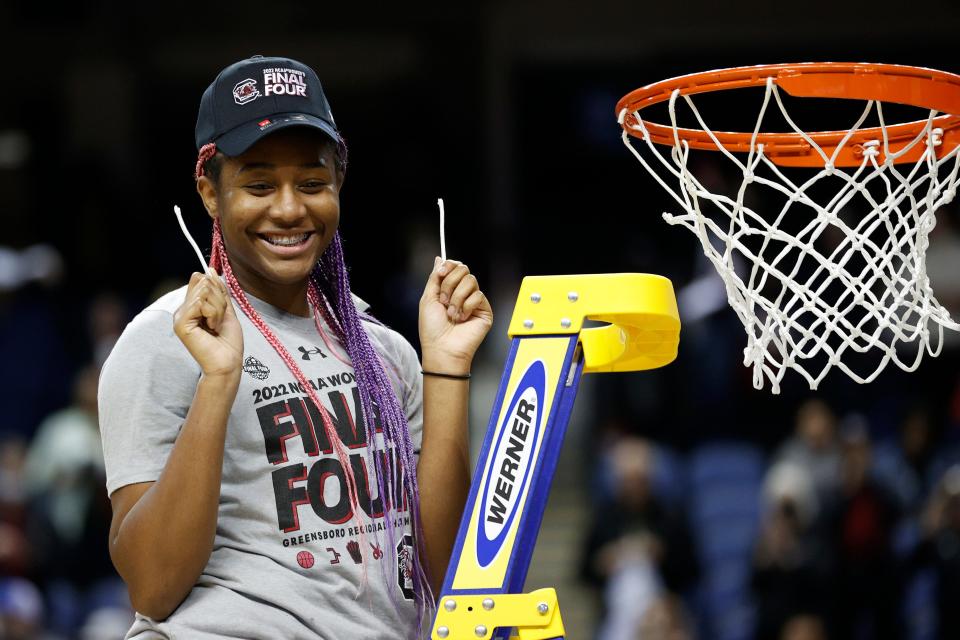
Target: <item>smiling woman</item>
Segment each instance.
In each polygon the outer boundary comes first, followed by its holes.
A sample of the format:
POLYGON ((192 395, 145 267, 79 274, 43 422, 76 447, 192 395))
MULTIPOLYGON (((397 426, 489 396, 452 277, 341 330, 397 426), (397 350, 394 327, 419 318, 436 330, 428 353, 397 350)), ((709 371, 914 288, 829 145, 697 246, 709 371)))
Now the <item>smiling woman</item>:
POLYGON ((198 181, 198 190, 208 212, 219 223, 234 271, 249 293, 280 308, 288 308, 299 315, 307 315, 306 278, 330 244, 338 228, 340 212, 339 193, 344 174, 335 158, 336 146, 325 133, 311 130, 285 129, 266 137, 235 158, 222 157, 217 176, 201 176, 198 181))
POLYGON ((210 275, 194 273, 188 285, 154 302, 128 326, 103 369, 100 390, 100 421, 113 513, 109 551, 139 614, 127 638, 374 638, 423 636, 450 554, 470 481, 466 425, 469 371, 475 351, 492 324, 491 308, 465 264, 436 259, 419 306, 423 369, 410 343, 369 316, 366 303, 352 294, 338 228, 347 152, 315 72, 297 61, 256 56, 225 68, 204 94, 197 123, 197 190, 214 225, 210 275))

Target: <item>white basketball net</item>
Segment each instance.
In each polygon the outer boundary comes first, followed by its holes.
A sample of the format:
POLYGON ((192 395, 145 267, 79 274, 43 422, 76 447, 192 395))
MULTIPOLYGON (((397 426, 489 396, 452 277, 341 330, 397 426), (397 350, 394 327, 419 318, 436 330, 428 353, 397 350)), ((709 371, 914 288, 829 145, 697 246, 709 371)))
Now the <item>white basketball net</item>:
MULTIPOLYGON (((638 151, 625 129, 622 140, 653 178, 672 195, 686 213, 680 215, 662 214, 667 223, 684 226, 697 235, 707 258, 714 264, 725 285, 728 301, 739 317, 748 335, 743 364, 752 366, 754 388, 762 389, 765 377, 776 394, 787 368, 799 372, 814 390, 834 365, 861 384, 873 381, 891 360, 907 372, 917 368, 925 351, 936 357, 942 348, 944 328, 960 330, 934 296, 925 268, 925 256, 937 209, 955 198, 960 157, 956 148, 938 160, 934 152, 942 133, 932 125, 937 112, 931 112, 925 129, 898 154, 885 153, 885 162, 877 162, 881 151, 889 148, 880 102, 868 101, 859 119, 831 158, 789 117, 772 78, 767 81, 763 103, 746 158, 738 158, 719 143, 690 98, 674 91, 668 104, 675 145, 668 147, 653 144, 637 111, 634 128, 645 135, 638 151), (732 196, 710 192, 689 170, 690 146, 677 135, 676 101, 680 96, 721 153, 738 167, 743 178, 732 196), (823 158, 823 170, 804 169, 802 182, 795 182, 764 154, 763 145, 755 141, 772 98, 789 126, 823 158), (863 146, 863 162, 850 170, 833 166, 836 155, 873 112, 879 120, 883 136, 863 146), (768 199, 773 193, 784 203, 762 214, 750 206, 753 191, 768 199), (893 160, 917 145, 926 147, 919 162, 896 166, 893 160), (670 176, 662 177, 640 153, 645 147, 670 176), (816 183, 826 184, 830 194, 825 198, 808 193, 816 183)), ((618 117, 623 124, 626 109, 618 117)))

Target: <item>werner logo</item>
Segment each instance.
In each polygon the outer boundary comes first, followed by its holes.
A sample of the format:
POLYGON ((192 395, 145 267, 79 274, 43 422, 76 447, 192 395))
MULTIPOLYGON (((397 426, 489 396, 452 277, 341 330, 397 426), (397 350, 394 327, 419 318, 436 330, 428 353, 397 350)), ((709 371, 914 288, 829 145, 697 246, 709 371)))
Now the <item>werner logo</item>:
POLYGON ((520 504, 526 495, 533 466, 533 456, 540 436, 542 409, 545 394, 546 372, 542 360, 532 362, 523 375, 509 404, 505 417, 493 446, 482 490, 481 508, 478 522, 477 557, 479 564, 483 567, 489 566, 498 555, 515 518, 520 504))

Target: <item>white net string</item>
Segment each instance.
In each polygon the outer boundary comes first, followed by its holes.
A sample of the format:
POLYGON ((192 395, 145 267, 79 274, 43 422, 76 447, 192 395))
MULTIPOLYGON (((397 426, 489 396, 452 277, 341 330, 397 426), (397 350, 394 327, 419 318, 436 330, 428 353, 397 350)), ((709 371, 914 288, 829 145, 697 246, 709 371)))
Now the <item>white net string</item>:
MULTIPOLYGON (((943 329, 960 330, 934 296, 925 267, 925 256, 937 209, 953 200, 957 189, 960 154, 957 147, 938 159, 935 152, 943 133, 932 125, 937 112, 931 110, 923 130, 902 150, 891 152, 881 103, 869 100, 857 121, 830 156, 790 119, 773 78, 767 80, 762 106, 752 134, 750 150, 743 160, 722 146, 689 97, 673 92, 668 104, 674 143, 671 147, 654 145, 638 112, 633 127, 643 135, 638 150, 625 129, 622 140, 645 169, 677 202, 686 213, 662 215, 667 222, 693 231, 724 283, 728 300, 748 334, 743 363, 752 368, 754 388, 761 389, 767 379, 776 394, 787 369, 797 370, 814 390, 834 366, 859 383, 871 383, 891 361, 908 372, 917 369, 925 351, 935 358, 943 346, 943 329), (740 186, 730 195, 710 191, 689 170, 690 146, 678 136, 677 99, 682 98, 700 127, 741 174, 740 186), (824 167, 797 183, 767 157, 756 139, 772 101, 789 126, 821 157, 824 167), (834 166, 838 155, 871 114, 880 122, 880 138, 862 145, 862 163, 849 169, 834 166), (924 149, 916 163, 896 165, 896 159, 919 145, 924 149), (761 198, 778 197, 782 204, 755 209, 758 190, 761 198), (653 166, 662 167, 667 172, 662 176, 653 166), (644 155, 657 159, 652 167, 644 155)), ((622 125, 627 110, 618 114, 622 125)))

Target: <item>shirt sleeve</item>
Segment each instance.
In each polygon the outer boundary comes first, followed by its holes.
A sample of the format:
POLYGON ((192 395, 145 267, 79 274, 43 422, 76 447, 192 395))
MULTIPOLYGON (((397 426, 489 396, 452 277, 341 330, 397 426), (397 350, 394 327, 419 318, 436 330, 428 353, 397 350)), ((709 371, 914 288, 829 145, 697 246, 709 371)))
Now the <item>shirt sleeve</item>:
POLYGON ((174 332, 172 314, 163 310, 145 310, 128 325, 105 363, 101 374, 98 393, 99 420, 106 472, 108 494, 127 484, 157 480, 165 465, 192 401, 201 370, 174 332))

